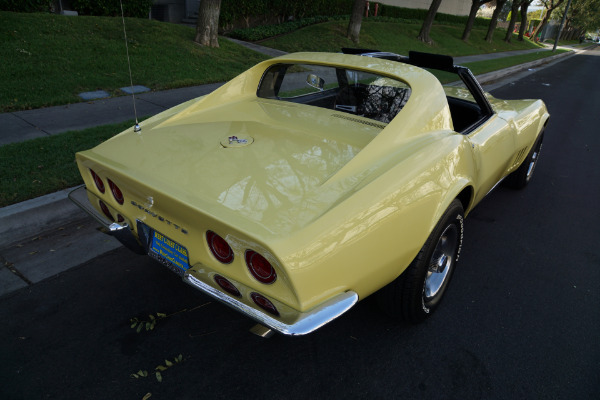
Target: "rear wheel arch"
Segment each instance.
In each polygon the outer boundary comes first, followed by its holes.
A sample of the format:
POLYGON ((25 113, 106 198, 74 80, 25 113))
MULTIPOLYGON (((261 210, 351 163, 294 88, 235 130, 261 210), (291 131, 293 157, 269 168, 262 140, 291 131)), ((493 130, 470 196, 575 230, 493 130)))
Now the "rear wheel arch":
POLYGON ((469 185, 464 188, 463 188, 461 192, 457 194, 456 199, 458 199, 461 203, 463 207, 463 209, 466 215, 471 209, 471 205, 474 195, 474 191, 473 186, 469 185))
POLYGON ((393 318, 413 323, 421 322, 437 309, 452 276, 462 248, 464 211, 460 199, 454 199, 447 208, 417 255, 406 270, 397 278, 377 293, 377 299, 380 305, 387 314, 393 318))

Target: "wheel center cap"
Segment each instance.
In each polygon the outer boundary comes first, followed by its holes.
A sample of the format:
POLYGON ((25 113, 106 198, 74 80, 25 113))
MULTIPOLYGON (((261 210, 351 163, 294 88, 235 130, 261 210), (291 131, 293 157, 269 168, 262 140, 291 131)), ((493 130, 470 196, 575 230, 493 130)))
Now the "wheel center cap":
POLYGON ((444 254, 444 255, 441 256, 438 262, 437 271, 435 272, 441 273, 444 271, 447 265, 448 256, 444 254))

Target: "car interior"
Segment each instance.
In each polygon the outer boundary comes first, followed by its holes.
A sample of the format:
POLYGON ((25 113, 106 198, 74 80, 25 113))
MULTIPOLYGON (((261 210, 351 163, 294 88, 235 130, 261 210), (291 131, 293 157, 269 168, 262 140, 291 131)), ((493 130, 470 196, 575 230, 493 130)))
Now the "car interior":
POLYGON ((447 96, 447 98, 454 127, 455 132, 463 133, 483 118, 483 115, 480 108, 477 103, 453 97, 447 96))
POLYGON ((319 107, 347 113, 375 120, 379 122, 388 123, 393 119, 407 102, 411 92, 409 86, 403 82, 393 79, 369 73, 338 68, 309 65, 299 65, 279 64, 270 68, 263 77, 258 93, 259 97, 270 98, 319 107), (293 72, 299 70, 303 72, 293 72))
MULTIPOLYGON (((325 66, 310 65, 277 64, 270 67, 263 76, 257 93, 258 97, 275 99, 320 107, 364 117, 383 123, 389 123, 402 109, 410 97, 411 89, 407 84, 398 80, 366 72, 325 66)), ((450 72, 457 75, 457 82, 471 94, 469 99, 447 96, 450 111, 455 131, 467 135, 494 113, 481 89, 468 69, 453 65, 452 57, 413 52, 409 52, 409 57, 363 49, 342 49, 346 53, 380 58, 407 63, 428 69, 450 72)))

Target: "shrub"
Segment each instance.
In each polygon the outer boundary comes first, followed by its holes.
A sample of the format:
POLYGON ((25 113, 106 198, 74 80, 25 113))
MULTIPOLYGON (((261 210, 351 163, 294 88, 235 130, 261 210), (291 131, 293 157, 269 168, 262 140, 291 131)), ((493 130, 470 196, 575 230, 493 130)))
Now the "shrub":
MULTIPOLYGON (((256 38, 265 38, 268 32, 277 32, 281 34, 291 31, 288 19, 299 20, 307 20, 311 18, 333 17, 351 14, 354 0, 305 0, 301 1, 279 0, 222 0, 219 23, 221 28, 230 29, 232 25, 245 27, 254 31, 241 32, 245 29, 238 29, 231 32, 231 36, 246 40, 261 40, 256 38), (274 21, 287 26, 285 28, 275 28, 274 21), (267 26, 252 28, 252 25, 258 24, 267 26)), ((425 9, 413 9, 379 4, 378 11, 378 19, 382 21, 395 21, 399 22, 406 21, 420 22, 424 20, 427 12, 425 9)), ((437 23, 465 25, 469 17, 437 13, 435 19, 437 23)), ((475 18, 474 26, 488 26, 489 20, 475 18)), ((375 2, 371 2, 370 9, 370 17, 374 14, 375 2)))
MULTIPOLYGON (((72 8, 82 15, 103 16, 121 16, 120 0, 71 0, 71 4, 72 8)), ((148 17, 149 11, 154 0, 122 0, 123 6, 123 12, 126 17, 148 17)))
MULTIPOLYGON (((379 4, 379 8, 378 15, 382 17, 400 18, 405 20, 424 21, 428 10, 426 9, 412 9, 379 4)), ((469 16, 459 16, 441 13, 436 13, 435 21, 439 23, 444 23, 466 25, 469 16)), ((473 26, 488 26, 490 21, 482 18, 476 18, 473 26)), ((374 10, 372 5, 371 12, 374 10)))
POLYGON ((280 0, 222 0, 220 14, 220 19, 219 24, 223 27, 243 19, 247 21, 254 17, 260 16, 267 20, 277 20, 281 22, 287 21, 291 17, 294 19, 299 19, 310 18, 320 16, 333 16, 337 15, 350 14, 352 10, 353 0, 304 0, 300 1, 280 0))
POLYGON ((52 0, 0 0, 0 10, 6 11, 19 12, 50 12, 53 7, 52 0))

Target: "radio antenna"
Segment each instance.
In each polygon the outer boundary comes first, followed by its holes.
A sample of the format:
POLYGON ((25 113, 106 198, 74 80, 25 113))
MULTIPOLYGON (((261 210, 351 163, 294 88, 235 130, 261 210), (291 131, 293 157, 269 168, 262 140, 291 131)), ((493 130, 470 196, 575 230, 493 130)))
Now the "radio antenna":
POLYGON ((128 49, 128 43, 125 24, 122 0, 120 0, 120 3, 122 19, 124 35, 125 43, 127 58, 129 72, 131 91, 133 102, 135 121, 134 132, 140 132, 141 128, 138 121, 137 114, 135 98, 134 90, 133 85, 131 68, 130 59, 128 49))

